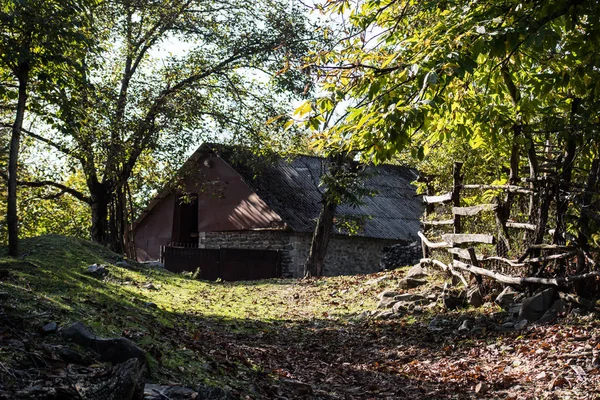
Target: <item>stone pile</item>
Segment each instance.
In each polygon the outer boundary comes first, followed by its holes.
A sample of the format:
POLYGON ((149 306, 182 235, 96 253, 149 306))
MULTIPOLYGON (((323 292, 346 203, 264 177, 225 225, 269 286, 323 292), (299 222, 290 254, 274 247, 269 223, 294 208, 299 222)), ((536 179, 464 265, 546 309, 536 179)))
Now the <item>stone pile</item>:
POLYGON ((390 270, 418 263, 420 261, 422 254, 421 246, 417 241, 409 244, 399 244, 385 247, 383 250, 384 253, 379 264, 380 270, 390 270))

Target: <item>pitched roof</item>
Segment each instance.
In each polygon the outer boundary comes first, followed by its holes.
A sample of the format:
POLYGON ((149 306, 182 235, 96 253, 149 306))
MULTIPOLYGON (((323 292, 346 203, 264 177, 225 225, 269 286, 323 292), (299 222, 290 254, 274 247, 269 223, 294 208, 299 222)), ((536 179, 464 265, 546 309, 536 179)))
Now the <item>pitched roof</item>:
MULTIPOLYGON (((256 155, 242 147, 208 144, 201 146, 214 152, 237 171, 264 202, 275 211, 292 230, 298 232, 313 232, 320 210, 322 195, 319 185, 321 172, 326 168, 326 161, 320 157, 298 155, 289 159, 272 155, 268 158, 256 155)), ((345 204, 338 206, 335 214, 363 220, 362 228, 357 235, 364 237, 410 241, 416 240, 422 212, 421 198, 416 195, 416 188, 410 183, 417 178, 417 172, 407 166, 385 165, 367 166, 365 186, 369 190, 377 193, 373 196, 362 197, 362 205, 355 207, 345 204)))

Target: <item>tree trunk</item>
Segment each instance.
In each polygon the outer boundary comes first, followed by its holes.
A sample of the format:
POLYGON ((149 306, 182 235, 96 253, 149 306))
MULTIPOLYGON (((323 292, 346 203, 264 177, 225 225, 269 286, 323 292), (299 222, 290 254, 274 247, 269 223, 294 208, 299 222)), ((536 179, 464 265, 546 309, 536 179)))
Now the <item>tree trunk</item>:
POLYGON ((99 185, 93 191, 90 187, 91 197, 91 210, 92 214, 91 229, 91 240, 100 244, 107 245, 109 241, 108 216, 110 193, 104 189, 103 185, 99 185))
POLYGON ((317 223, 310 247, 309 255, 304 266, 304 277, 318 276, 322 276, 324 271, 324 261, 329 242, 331 232, 333 227, 334 217, 337 206, 338 205, 333 202, 324 201, 317 223))
POLYGON ((29 64, 22 64, 17 72, 17 77, 19 82, 18 99, 15 121, 12 128, 12 133, 9 154, 8 177, 7 219, 9 247, 9 255, 14 257, 18 256, 18 221, 17 198, 17 177, 18 163, 20 140, 26 106, 27 96, 27 89, 29 74, 29 64))

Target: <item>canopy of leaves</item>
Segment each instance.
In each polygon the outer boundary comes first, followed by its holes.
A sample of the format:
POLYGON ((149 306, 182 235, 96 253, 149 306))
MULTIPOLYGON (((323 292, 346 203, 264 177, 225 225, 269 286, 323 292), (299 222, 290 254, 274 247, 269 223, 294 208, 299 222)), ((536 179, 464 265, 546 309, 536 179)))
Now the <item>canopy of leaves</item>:
MULTIPOLYGON (((320 146, 346 150, 357 150, 373 161, 388 160, 410 144, 414 145, 412 154, 422 157, 441 141, 463 136, 474 148, 485 145, 503 148, 505 155, 509 153, 513 125, 524 125, 525 135, 542 136, 547 133, 565 136, 576 130, 582 133, 580 143, 590 143, 597 134, 598 116, 599 33, 600 7, 596 1, 581 0, 575 1, 428 1, 378 0, 361 1, 356 5, 344 0, 326 2, 324 11, 338 14, 344 21, 346 35, 335 51, 317 55, 314 62, 319 66, 326 94, 313 105, 312 120, 330 111, 334 104, 351 99, 340 123, 321 136, 320 146), (576 113, 571 109, 576 98, 578 103, 576 113)), ((587 151, 598 151, 592 146, 587 151)))

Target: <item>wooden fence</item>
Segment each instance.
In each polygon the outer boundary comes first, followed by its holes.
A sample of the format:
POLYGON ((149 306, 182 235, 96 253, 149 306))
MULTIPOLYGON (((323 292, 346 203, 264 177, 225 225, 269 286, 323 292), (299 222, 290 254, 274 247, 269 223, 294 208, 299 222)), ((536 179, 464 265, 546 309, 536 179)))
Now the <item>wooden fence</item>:
MULTIPOLYGON (((454 163, 452 188, 449 192, 435 195, 430 193, 422 198, 427 208, 422 220, 421 238, 423 253, 422 264, 437 266, 468 287, 467 276, 472 275, 481 286, 483 275, 505 284, 519 286, 545 285, 565 287, 574 282, 595 279, 600 275, 590 249, 581 238, 569 238, 564 225, 565 211, 558 193, 565 197, 565 186, 557 171, 557 163, 547 162, 531 173, 529 178, 517 179, 518 160, 511 167, 511 175, 508 185, 463 184, 462 163, 454 163), (494 202, 465 206, 462 202, 466 191, 491 191, 494 195, 494 202), (514 205, 528 203, 528 213, 515 213, 514 205), (482 228, 481 224, 472 232, 464 226, 474 226, 473 221, 487 221, 488 225, 482 228)), ((585 190, 591 191, 597 182, 598 161, 595 161, 585 190)), ((586 197, 584 192, 583 205, 591 203, 591 195, 586 197)))

